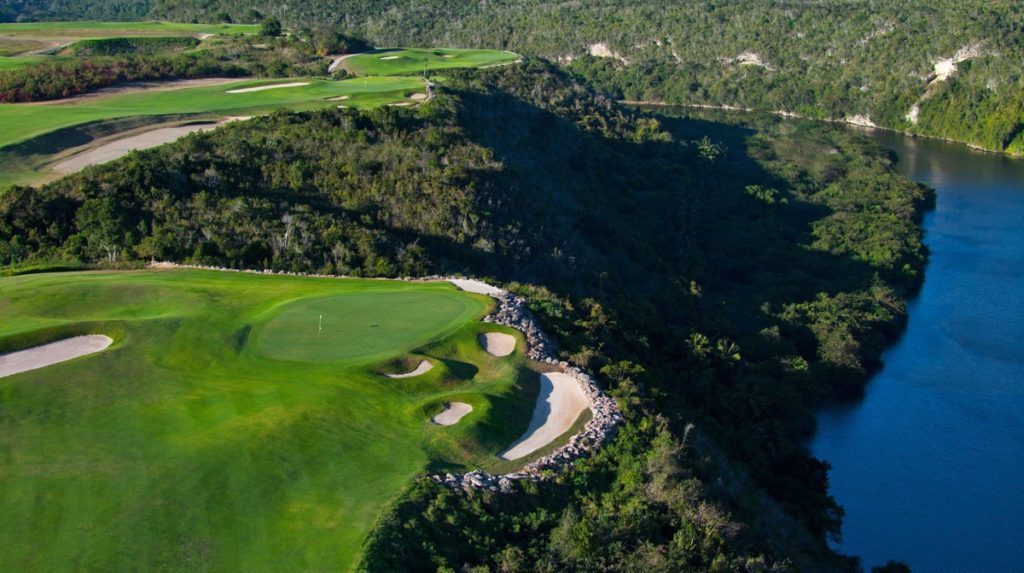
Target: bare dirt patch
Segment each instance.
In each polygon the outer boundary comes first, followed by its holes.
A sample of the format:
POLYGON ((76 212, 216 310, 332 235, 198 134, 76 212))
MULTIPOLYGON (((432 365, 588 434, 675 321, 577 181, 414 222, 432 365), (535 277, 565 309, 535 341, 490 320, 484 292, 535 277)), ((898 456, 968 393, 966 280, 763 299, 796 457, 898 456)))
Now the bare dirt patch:
POLYGON ((530 424, 524 434, 506 450, 498 455, 504 460, 517 460, 549 444, 570 429, 583 411, 592 404, 577 382, 568 374, 556 372, 541 374, 541 388, 530 424))
POLYGON ((514 351, 516 343, 516 338, 508 334, 493 332, 478 335, 478 340, 485 351, 494 356, 502 357, 510 355, 514 351))
POLYGON ((104 350, 114 341, 109 337, 104 335, 85 335, 65 339, 28 349, 0 355, 0 378, 38 369, 104 350))
POLYGON ((460 402, 451 402, 446 404, 444 410, 440 413, 432 417, 431 421, 437 425, 450 426, 455 424, 472 411, 472 406, 468 404, 460 402))
POLYGON ((225 92, 231 94, 236 94, 256 92, 277 89, 297 87, 307 86, 310 82, 291 82, 285 83, 259 86, 229 90, 225 92))
POLYGON ((171 142, 192 133, 212 130, 229 122, 251 119, 251 116, 233 116, 222 120, 182 125, 170 125, 158 126, 144 131, 117 135, 113 139, 107 138, 102 144, 86 146, 69 157, 52 165, 51 170, 62 175, 79 171, 89 166, 101 164, 117 159, 133 151, 147 149, 171 142))

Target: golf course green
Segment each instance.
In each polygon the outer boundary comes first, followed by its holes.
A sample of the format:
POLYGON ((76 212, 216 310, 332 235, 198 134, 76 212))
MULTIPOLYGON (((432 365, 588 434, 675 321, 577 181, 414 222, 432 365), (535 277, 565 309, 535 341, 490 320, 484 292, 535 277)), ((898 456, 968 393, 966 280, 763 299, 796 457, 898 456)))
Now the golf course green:
POLYGON ((505 467, 495 454, 527 428, 537 394, 540 365, 527 360, 520 351, 502 359, 482 351, 475 337, 482 332, 517 333, 479 320, 494 303, 489 297, 458 291, 451 284, 297 277, 209 271, 152 269, 143 271, 47 273, 0 278, 0 354, 84 334, 108 335, 114 343, 104 351, 0 379, 0 571, 130 571, 141 563, 160 571, 345 571, 358 559, 362 542, 386 504, 417 474, 429 470, 505 467), (451 399, 471 404, 474 410, 454 426, 440 426, 428 421, 451 399), (435 365, 428 373, 400 380, 385 377, 426 359, 435 365))
POLYGON ((506 51, 477 49, 429 48, 396 48, 392 49, 380 49, 346 58, 340 66, 358 76, 391 76, 421 74, 426 71, 456 68, 479 68, 516 62, 520 57, 517 53, 506 51))

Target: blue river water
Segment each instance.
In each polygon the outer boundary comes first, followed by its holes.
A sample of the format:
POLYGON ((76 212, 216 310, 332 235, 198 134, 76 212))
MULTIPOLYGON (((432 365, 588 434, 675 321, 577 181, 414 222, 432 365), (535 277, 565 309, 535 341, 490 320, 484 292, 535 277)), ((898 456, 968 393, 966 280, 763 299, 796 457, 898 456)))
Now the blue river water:
POLYGON ((866 570, 891 559, 903 560, 917 573, 1024 572, 1024 161, 974 151, 964 146, 873 131, 870 135, 899 154, 902 173, 937 189, 937 208, 925 217, 926 243, 932 252, 921 292, 909 305, 909 326, 900 340, 884 354, 884 368, 870 380, 860 401, 823 409, 811 451, 832 464, 831 492, 846 511, 840 551, 861 556, 866 570))

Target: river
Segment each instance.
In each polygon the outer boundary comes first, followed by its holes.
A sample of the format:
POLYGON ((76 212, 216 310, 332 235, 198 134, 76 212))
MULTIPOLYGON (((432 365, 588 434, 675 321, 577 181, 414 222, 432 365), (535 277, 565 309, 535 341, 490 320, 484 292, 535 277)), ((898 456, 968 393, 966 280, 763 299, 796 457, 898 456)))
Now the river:
POLYGON ((932 252, 921 292, 909 305, 909 325, 903 337, 884 354, 884 367, 868 383, 862 400, 828 408, 820 413, 818 431, 810 446, 814 455, 831 463, 831 492, 846 511, 840 551, 862 557, 866 569, 891 559, 904 560, 916 573, 1024 571, 1024 161, 974 151, 960 145, 875 131, 869 135, 898 154, 902 173, 937 189, 937 208, 925 217, 926 243, 932 252))

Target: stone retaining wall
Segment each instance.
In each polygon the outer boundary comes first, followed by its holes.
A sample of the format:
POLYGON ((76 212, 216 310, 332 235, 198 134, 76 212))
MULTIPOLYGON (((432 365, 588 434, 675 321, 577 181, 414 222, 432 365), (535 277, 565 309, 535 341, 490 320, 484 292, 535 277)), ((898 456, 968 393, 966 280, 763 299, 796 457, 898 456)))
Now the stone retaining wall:
MULTIPOLYGON (((612 438, 623 418, 615 401, 603 392, 592 377, 579 368, 557 358, 557 346, 539 327, 523 298, 504 291, 498 294, 491 294, 498 300, 498 307, 495 313, 484 318, 484 321, 506 326, 522 331, 528 343, 527 355, 530 359, 554 365, 575 380, 590 400, 592 417, 581 432, 571 437, 568 443, 549 454, 527 465, 520 471, 502 475, 494 475, 477 470, 464 474, 447 474, 430 476, 434 481, 455 489, 490 489, 496 491, 509 492, 513 481, 525 479, 543 481, 553 474, 550 470, 556 470, 584 456, 612 438)), ((450 280, 443 277, 437 277, 441 280, 450 280)))

